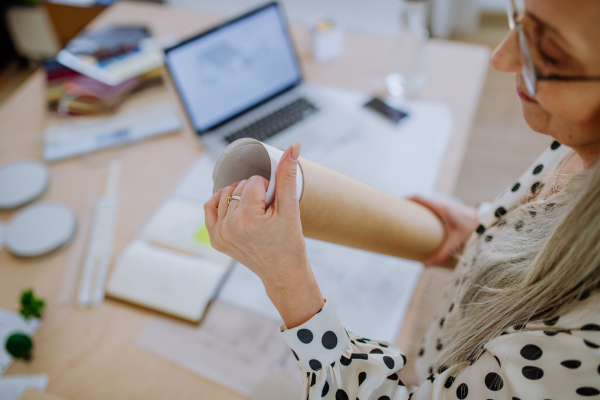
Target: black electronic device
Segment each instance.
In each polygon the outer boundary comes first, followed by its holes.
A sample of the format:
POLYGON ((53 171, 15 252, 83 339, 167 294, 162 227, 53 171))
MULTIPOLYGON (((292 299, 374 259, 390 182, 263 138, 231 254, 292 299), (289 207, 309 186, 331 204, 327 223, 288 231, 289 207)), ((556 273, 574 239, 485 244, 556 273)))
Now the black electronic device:
POLYGON ((404 118, 408 116, 407 113, 393 107, 392 107, 383 101, 377 98, 374 98, 364 104, 364 107, 371 109, 388 119, 395 123, 397 123, 404 118))

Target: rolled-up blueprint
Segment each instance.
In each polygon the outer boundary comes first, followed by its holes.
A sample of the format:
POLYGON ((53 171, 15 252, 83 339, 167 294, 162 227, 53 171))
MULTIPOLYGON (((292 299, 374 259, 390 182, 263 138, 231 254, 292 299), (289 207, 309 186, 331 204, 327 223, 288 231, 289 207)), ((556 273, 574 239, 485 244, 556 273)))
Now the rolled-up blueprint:
MULTIPOLYGON (((435 253, 444 239, 444 228, 442 223, 434 213, 425 207, 409 200, 398 198, 342 174, 300 157, 297 178, 297 191, 300 202, 300 213, 303 232, 306 237, 389 255, 420 261, 424 261, 435 253)), ((213 172, 214 192, 233 183, 246 179, 254 175, 260 175, 270 181, 266 198, 266 207, 274 201, 276 181, 275 174, 283 151, 253 139, 240 139, 229 145, 220 156, 213 172)))

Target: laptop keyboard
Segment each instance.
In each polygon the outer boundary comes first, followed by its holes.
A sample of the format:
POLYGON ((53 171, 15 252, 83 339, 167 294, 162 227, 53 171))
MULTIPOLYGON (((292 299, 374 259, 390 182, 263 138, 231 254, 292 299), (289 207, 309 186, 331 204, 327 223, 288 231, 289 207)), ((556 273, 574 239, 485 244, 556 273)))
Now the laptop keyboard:
POLYGON ((224 139, 229 143, 241 138, 252 138, 263 141, 283 130, 299 122, 303 119, 317 112, 318 108, 303 97, 281 108, 259 120, 236 131, 224 139))

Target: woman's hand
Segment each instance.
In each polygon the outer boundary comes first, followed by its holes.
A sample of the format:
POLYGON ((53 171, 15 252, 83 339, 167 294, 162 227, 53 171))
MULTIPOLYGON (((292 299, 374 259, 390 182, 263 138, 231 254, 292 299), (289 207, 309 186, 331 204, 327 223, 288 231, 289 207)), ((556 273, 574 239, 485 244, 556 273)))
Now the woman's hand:
POLYGON ((302 232, 296 186, 297 160, 300 153, 300 141, 284 152, 279 165, 276 178, 277 184, 274 202, 265 210, 266 191, 270 182, 262 177, 256 176, 220 190, 204 205, 205 217, 212 247, 226 254, 246 266, 260 277, 271 300, 277 308, 288 328, 292 328, 306 322, 323 307, 324 301, 314 277, 307 258, 304 238, 302 232), (227 199, 232 196, 240 196, 241 200, 232 200, 228 206, 227 199))
POLYGON ((437 252, 429 259, 424 262, 425 266, 441 266, 453 255, 462 248, 469 237, 478 226, 478 218, 476 209, 453 201, 445 200, 436 200, 428 199, 418 196, 414 196, 409 199, 428 208, 440 218, 444 226, 446 235, 444 241, 437 252))

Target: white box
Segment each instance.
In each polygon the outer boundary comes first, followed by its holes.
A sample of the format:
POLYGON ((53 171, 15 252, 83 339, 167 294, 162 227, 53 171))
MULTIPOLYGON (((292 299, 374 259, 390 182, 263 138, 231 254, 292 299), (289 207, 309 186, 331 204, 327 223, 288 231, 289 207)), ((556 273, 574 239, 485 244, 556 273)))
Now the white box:
POLYGON ((318 20, 309 30, 312 36, 313 48, 313 53, 314 59, 318 62, 324 62, 332 60, 341 56, 344 49, 344 31, 342 27, 335 23, 329 20, 330 21, 320 21, 330 23, 330 27, 324 30, 316 29, 320 22, 318 20))

